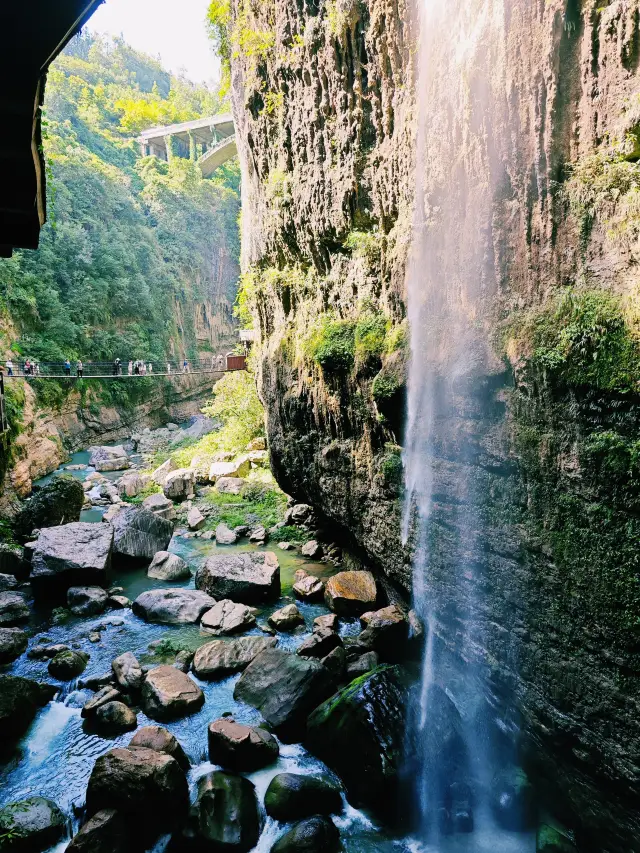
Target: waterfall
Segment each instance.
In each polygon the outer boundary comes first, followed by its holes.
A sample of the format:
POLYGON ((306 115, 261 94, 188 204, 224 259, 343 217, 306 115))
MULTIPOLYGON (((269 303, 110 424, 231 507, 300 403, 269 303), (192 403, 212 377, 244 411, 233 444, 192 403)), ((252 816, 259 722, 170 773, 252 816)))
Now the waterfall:
POLYGON ((503 180, 495 138, 504 127, 503 19, 509 0, 418 0, 420 36, 416 82, 417 108, 416 191, 411 247, 406 279, 411 345, 404 459, 405 479, 404 537, 413 552, 413 598, 426 634, 419 698, 412 725, 420 841, 429 844, 442 833, 471 832, 493 769, 489 739, 479 720, 486 714, 484 590, 484 499, 473 465, 482 445, 482 423, 495 391, 493 379, 504 370, 490 348, 490 321, 497 291, 492 240, 492 200, 499 180, 503 180), (456 678, 465 685, 455 689, 456 678))

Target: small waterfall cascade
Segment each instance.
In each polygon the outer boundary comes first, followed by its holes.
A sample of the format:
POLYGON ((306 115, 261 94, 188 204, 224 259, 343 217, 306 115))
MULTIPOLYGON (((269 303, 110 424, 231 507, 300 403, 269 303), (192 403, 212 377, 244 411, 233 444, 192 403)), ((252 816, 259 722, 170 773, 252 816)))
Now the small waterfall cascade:
POLYGON ((496 302, 497 288, 492 235, 492 199, 503 176, 495 140, 504 132, 504 16, 510 0, 418 0, 420 35, 416 81, 417 109, 416 190, 411 249, 406 278, 411 345, 404 461, 405 487, 404 535, 413 552, 414 605, 426 629, 420 692, 411 723, 412 777, 415 781, 419 841, 428 850, 441 850, 440 839, 455 834, 477 839, 478 823, 489 813, 486 796, 494 770, 494 745, 489 731, 499 712, 491 707, 491 691, 487 679, 487 600, 491 593, 484 562, 486 517, 482 478, 477 476, 477 462, 483 451, 483 428, 504 368, 491 350, 491 313, 496 302))

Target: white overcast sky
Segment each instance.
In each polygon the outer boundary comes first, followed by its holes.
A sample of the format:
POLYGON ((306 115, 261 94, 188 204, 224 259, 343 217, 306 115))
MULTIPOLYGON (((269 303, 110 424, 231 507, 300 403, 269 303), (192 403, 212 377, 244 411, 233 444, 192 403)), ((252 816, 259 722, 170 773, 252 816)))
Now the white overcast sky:
POLYGON ((205 21, 209 0, 106 0, 88 21, 88 29, 93 32, 125 37, 125 41, 135 48, 155 57, 159 56, 164 66, 175 73, 183 69, 193 82, 210 82, 219 79, 219 65, 213 54, 207 35, 205 21))

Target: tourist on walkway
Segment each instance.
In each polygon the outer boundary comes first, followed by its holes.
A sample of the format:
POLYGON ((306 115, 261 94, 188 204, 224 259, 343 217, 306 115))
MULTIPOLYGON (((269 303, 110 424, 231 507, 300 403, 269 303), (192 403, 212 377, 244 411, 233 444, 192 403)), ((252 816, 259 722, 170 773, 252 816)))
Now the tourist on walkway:
POLYGON ((167 364, 167 374, 170 374, 171 372, 171 365, 169 361, 167 364))
POLYGON ((148 371, 150 374, 153 373, 153 366, 151 362, 150 362, 148 367, 148 371))
POLYGON ((183 362, 183 373, 187 373, 188 371, 188 362, 186 358, 185 358, 183 362))
POLYGON ((67 359, 64 363, 64 371, 66 376, 70 376, 71 366, 71 362, 67 359))
POLYGON ((13 376, 13 363, 11 359, 7 359, 6 363, 7 375, 9 376, 13 376))
POLYGON ((121 371, 121 361, 118 357, 114 360, 113 367, 113 375, 116 376, 120 375, 121 371))
POLYGON ((83 362, 80 360, 78 360, 77 365, 77 378, 82 378, 83 376, 83 362))
POLYGON ((133 372, 133 362, 131 361, 129 361, 128 366, 128 375, 131 376, 132 376, 133 372))
POLYGON ((140 372, 140 364, 139 360, 136 360, 134 364, 134 374, 139 376, 140 372))

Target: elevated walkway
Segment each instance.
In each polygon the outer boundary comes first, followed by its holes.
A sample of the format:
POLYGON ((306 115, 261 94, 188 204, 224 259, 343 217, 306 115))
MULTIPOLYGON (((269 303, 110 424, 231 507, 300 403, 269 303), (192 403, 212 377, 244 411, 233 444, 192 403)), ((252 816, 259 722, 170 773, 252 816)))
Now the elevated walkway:
POLYGON ((166 161, 173 155, 187 158, 196 156, 204 177, 208 177, 220 166, 237 155, 237 148, 235 138, 235 129, 232 114, 221 114, 191 121, 162 127, 152 128, 141 133, 138 138, 142 156, 155 156, 166 161))
POLYGON ((72 362, 70 368, 65 369, 65 364, 60 362, 44 362, 29 364, 22 362, 14 363, 11 375, 3 367, 4 375, 0 372, 0 381, 8 382, 14 379, 84 379, 130 380, 134 381, 144 378, 159 378, 178 379, 189 374, 218 374, 246 370, 246 356, 228 353, 216 355, 194 361, 188 361, 186 367, 182 361, 142 362, 138 360, 123 360, 116 369, 114 362, 83 362, 82 376, 78 376, 77 360, 72 362), (129 373, 129 363, 131 363, 131 373, 129 373))

